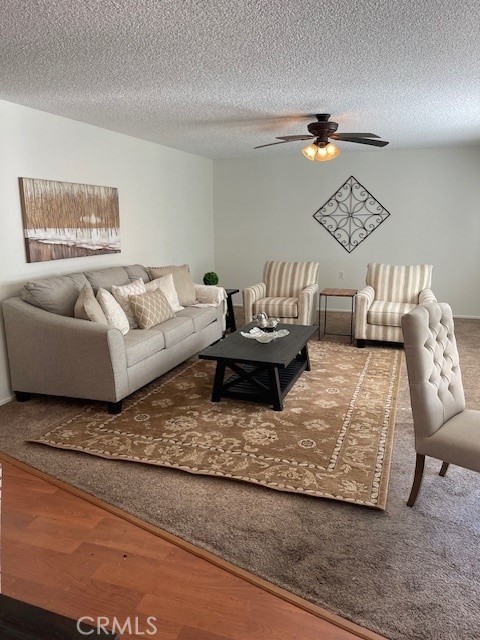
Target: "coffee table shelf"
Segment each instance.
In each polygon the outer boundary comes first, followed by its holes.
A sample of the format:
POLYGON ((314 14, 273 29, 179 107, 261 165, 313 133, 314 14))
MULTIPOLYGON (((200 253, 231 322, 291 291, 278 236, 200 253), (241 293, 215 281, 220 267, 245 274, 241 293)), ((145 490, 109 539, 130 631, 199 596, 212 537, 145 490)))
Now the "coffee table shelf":
MULTIPOLYGON (((268 365, 263 366, 243 365, 242 370, 248 377, 243 377, 236 373, 229 376, 223 383, 221 391, 221 397, 225 397, 246 400, 252 400, 264 403, 275 403, 276 398, 272 396, 271 384, 276 385, 276 381, 272 380, 272 373, 268 365)), ((278 369, 278 381, 281 399, 283 400, 301 374, 306 370, 310 370, 310 365, 307 366, 307 360, 302 357, 298 357, 293 361, 284 369, 278 369)))

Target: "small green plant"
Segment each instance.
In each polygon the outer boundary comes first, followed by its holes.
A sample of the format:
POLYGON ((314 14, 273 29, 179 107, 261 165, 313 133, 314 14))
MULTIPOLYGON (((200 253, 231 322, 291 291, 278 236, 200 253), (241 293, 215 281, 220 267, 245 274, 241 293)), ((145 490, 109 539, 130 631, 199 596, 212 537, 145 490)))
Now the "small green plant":
POLYGON ((203 281, 205 285, 217 285, 219 281, 219 279, 218 275, 214 272, 206 272, 203 277, 203 281))

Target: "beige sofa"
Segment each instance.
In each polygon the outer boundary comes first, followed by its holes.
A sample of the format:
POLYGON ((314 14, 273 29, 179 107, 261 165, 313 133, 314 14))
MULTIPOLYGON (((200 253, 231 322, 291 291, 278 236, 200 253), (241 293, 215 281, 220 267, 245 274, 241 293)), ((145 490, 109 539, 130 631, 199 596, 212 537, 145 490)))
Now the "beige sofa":
POLYGON ((176 313, 174 317, 148 330, 132 329, 125 335, 118 329, 96 322, 74 318, 74 307, 80 292, 86 283, 90 283, 95 293, 100 287, 110 291, 113 285, 124 285, 141 278, 147 283, 150 279, 146 268, 140 265, 129 265, 61 276, 35 281, 33 291, 25 286, 20 296, 7 299, 2 304, 12 389, 20 401, 28 399, 30 393, 45 394, 105 401, 111 414, 120 412, 123 398, 171 369, 222 337, 224 318, 224 305, 198 307, 190 306, 176 313))

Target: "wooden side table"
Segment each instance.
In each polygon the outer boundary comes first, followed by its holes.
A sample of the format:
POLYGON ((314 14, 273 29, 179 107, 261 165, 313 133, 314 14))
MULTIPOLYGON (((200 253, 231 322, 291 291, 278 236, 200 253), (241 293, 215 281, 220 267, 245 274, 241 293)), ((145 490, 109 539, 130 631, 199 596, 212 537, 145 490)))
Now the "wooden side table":
POLYGON ((227 305, 226 326, 226 330, 230 329, 231 333, 236 332, 236 324, 233 305, 232 296, 237 293, 239 293, 239 289, 225 289, 227 297, 227 305))
POLYGON ((353 342, 353 330, 354 304, 355 296, 357 293, 356 289, 326 288, 320 292, 319 299, 319 318, 318 341, 326 335, 350 335, 350 342, 353 342), (347 297, 351 298, 350 334, 335 333, 326 331, 327 325, 327 302, 329 297, 347 297), (321 333, 321 310, 322 295, 325 299, 324 306, 324 330, 322 335, 321 333))

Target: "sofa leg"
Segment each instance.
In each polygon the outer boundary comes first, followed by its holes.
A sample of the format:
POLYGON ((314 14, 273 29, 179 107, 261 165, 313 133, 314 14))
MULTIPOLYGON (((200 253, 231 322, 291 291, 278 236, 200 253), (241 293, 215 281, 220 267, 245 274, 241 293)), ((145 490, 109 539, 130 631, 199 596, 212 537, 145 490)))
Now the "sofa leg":
POLYGON ((359 348, 364 348, 365 346, 365 339, 356 339, 356 346, 359 348))
POLYGON ((18 402, 25 402, 31 399, 29 398, 31 397, 29 393, 20 391, 15 391, 16 398, 18 402))
POLYGON ((109 402, 107 405, 108 409, 108 413, 113 415, 120 414, 122 410, 122 400, 121 400, 117 402, 109 402))

